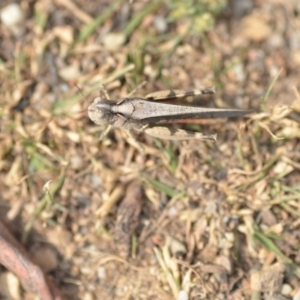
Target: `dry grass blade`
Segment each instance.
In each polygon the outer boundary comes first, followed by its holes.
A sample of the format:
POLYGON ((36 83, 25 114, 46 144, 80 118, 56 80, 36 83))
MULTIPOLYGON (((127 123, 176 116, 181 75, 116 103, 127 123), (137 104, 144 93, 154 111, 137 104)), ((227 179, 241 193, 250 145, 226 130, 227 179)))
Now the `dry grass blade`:
POLYGON ((34 223, 39 216, 47 207, 51 207, 54 203, 54 196, 62 187, 64 183, 66 176, 65 172, 63 172, 57 180, 56 180, 52 183, 50 188, 49 189, 50 182, 47 182, 44 187, 44 196, 42 197, 31 218, 25 226, 24 229, 23 236, 22 238, 23 242, 26 242, 29 234, 32 228, 34 223))

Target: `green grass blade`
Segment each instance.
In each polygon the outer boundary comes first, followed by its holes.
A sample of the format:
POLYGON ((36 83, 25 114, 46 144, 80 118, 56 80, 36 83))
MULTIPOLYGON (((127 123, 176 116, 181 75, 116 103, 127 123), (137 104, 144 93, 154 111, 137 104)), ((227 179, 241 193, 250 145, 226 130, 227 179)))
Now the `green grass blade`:
POLYGON ((266 103, 274 86, 276 81, 277 81, 279 77, 281 72, 282 72, 282 68, 275 77, 271 83, 266 93, 262 99, 261 102, 261 110, 264 111, 266 107, 266 103))
POLYGON ((83 42, 92 34, 97 30, 97 28, 103 24, 107 18, 109 18, 113 12, 117 9, 120 4, 121 4, 122 0, 115 0, 111 5, 106 8, 102 13, 97 16, 93 22, 85 26, 81 31, 77 42, 83 42))
POLYGON ((169 197, 173 197, 179 194, 179 192, 178 192, 172 188, 163 183, 153 179, 149 179, 149 178, 145 180, 155 189, 159 191, 163 192, 169 196, 169 197))
POLYGON ((132 18, 123 31, 123 34, 128 38, 139 25, 145 17, 156 9, 158 8, 158 6, 162 3, 159 1, 153 1, 132 18))

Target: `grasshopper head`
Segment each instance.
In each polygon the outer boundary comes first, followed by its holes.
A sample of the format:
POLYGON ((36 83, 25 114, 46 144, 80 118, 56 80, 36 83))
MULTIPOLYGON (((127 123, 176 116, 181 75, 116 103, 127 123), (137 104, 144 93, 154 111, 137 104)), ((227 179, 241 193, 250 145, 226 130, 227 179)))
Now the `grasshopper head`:
POLYGON ((95 123, 99 125, 106 125, 110 123, 110 120, 112 115, 111 110, 111 106, 108 102, 108 101, 99 97, 96 97, 93 102, 93 103, 89 105, 88 110, 88 114, 90 119, 95 123))

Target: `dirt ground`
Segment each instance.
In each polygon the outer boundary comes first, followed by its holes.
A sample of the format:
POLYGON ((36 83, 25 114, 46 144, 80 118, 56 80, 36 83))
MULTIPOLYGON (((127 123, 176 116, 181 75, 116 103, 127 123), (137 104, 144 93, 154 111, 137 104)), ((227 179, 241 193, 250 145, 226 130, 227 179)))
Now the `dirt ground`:
MULTIPOLYGON (((298 0, 235 0, 137 1, 32 0, 17 1, 12 11, 6 12, 11 1, 1 1, 0 46, 0 218, 23 244, 35 262, 42 267, 67 299, 300 299, 300 230, 300 142, 300 5, 298 0), (160 90, 173 89, 188 90, 216 86, 216 95, 207 97, 189 97, 185 100, 191 104, 209 107, 249 109, 253 113, 243 118, 200 120, 166 126, 219 135, 216 142, 190 141, 169 141, 153 138, 143 133, 134 133, 145 150, 144 155, 134 147, 123 130, 114 128, 100 141, 104 127, 95 125, 88 117, 87 108, 104 84, 111 99, 121 99, 145 81, 135 94, 141 96, 160 90)), ((0 299, 37 299, 37 295, 21 288, 18 281, 8 282, 10 271, 0 266, 0 299)))

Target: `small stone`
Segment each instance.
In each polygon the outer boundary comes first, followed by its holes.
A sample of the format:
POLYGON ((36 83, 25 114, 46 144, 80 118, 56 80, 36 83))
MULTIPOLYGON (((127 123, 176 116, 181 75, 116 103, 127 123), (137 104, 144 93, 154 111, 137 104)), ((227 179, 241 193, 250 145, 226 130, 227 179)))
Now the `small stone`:
POLYGON ((59 73, 60 77, 66 81, 70 81, 78 79, 79 75, 80 77, 81 70, 80 72, 80 67, 78 62, 75 62, 70 65, 68 65, 64 67, 60 68, 59 73))
POLYGON ((224 268, 230 275, 232 272, 232 265, 231 261, 228 257, 220 255, 221 256, 216 257, 215 261, 215 265, 216 264, 220 266, 224 267, 224 268))
POLYGON ((272 34, 268 39, 268 43, 269 47, 273 49, 277 48, 278 49, 282 47, 283 47, 284 43, 284 39, 282 34, 278 33, 276 33, 276 32, 272 34))
POLYGON ((71 166, 74 170, 78 170, 82 169, 84 164, 83 165, 83 160, 82 156, 76 155, 72 155, 74 156, 71 156, 70 160, 71 166))
POLYGON ((270 290, 274 292, 279 292, 282 288, 283 278, 284 276, 285 266, 279 263, 276 263, 275 265, 269 266, 262 270, 254 273, 251 276, 251 289, 254 291, 265 292, 269 292, 270 290))
POLYGON ((258 42, 260 42, 264 40, 269 37, 272 31, 272 30, 266 19, 265 19, 263 15, 261 15, 253 13, 243 18, 239 30, 240 30, 240 34, 251 40, 258 42))
POLYGON ((293 295, 293 300, 300 300, 300 287, 294 296, 293 295))
POLYGON ((85 292, 84 297, 83 295, 83 300, 94 300, 94 299, 93 295, 89 292, 85 292))
POLYGON ((168 28, 166 18, 162 16, 156 16, 153 20, 153 24, 155 28, 158 32, 158 33, 162 34, 166 32, 167 30, 167 26, 168 28))
POLYGON ((173 238, 170 238, 170 245, 169 243, 170 251, 171 253, 176 256, 179 255, 185 255, 187 251, 186 246, 181 242, 173 238))
POLYGON ((0 13, 0 17, 1 21, 6 27, 10 28, 14 27, 18 25, 23 21, 24 17, 23 12, 19 4, 15 3, 11 3, 2 9, 0 13))
POLYGON ((18 279, 13 273, 9 272, 3 272, 0 276, 0 297, 4 299, 9 299, 14 300, 21 299, 21 290, 20 283, 18 279))
POLYGON ((189 298, 189 297, 186 291, 182 290, 181 290, 178 295, 177 299, 180 300, 188 300, 189 298))
POLYGON ((98 270, 97 275, 98 273, 98 278, 101 279, 105 279, 107 275, 106 273, 106 269, 103 267, 99 267, 98 270))
POLYGON ((107 50, 117 50, 125 43, 126 39, 125 35, 121 33, 107 33, 103 38, 103 43, 104 45, 107 50))
POLYGON ((294 63, 298 66, 300 66, 300 50, 296 51, 292 51, 292 53, 291 58, 294 63))
POLYGON ((33 255, 33 259, 36 264, 41 267, 44 272, 50 272, 56 269, 58 264, 58 260, 56 251, 53 248, 45 246, 43 246, 36 249, 35 248, 33 255))
POLYGON ((286 296, 290 296, 292 292, 292 287, 288 284, 283 284, 281 292, 281 294, 286 296))
POLYGON ((64 42, 68 44, 72 44, 74 41, 74 31, 73 27, 66 25, 62 25, 64 26, 58 26, 54 28, 54 32, 57 37, 64 42))
POLYGON ((283 161, 279 161, 275 166, 273 170, 274 170, 274 173, 280 175, 280 174, 284 174, 286 175, 292 172, 295 169, 292 166, 283 161))
POLYGON ((252 9, 254 4, 252 0, 233 0, 231 2, 233 13, 236 18, 239 18, 248 13, 252 9))

